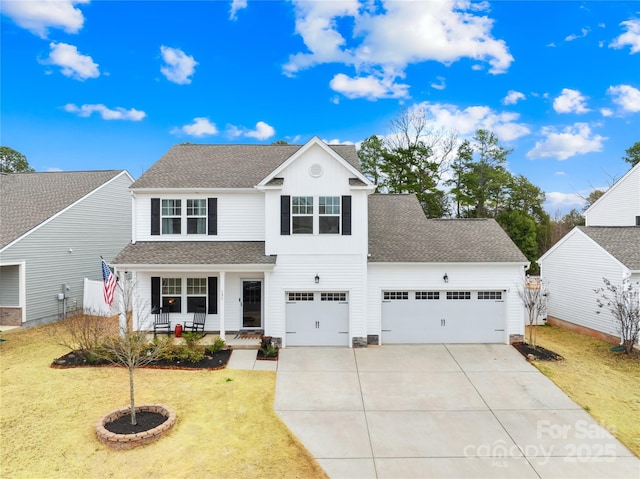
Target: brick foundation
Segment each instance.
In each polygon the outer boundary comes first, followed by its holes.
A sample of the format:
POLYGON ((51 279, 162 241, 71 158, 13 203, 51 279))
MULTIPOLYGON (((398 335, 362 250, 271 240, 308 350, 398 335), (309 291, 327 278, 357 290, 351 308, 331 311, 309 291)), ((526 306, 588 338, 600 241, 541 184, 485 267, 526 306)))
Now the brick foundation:
POLYGON ((583 326, 556 318, 551 316, 547 316, 547 323, 553 325, 561 327, 568 330, 582 334, 617 345, 620 344, 620 338, 609 334, 605 333, 583 326))
POLYGON ((18 307, 10 307, 0 306, 0 325, 5 326, 22 326, 22 308, 18 307))
POLYGON ((126 407, 113 411, 101 417, 96 424, 96 431, 99 441, 115 449, 123 450, 130 449, 153 442, 172 428, 176 420, 176 413, 164 405, 144 405, 135 407, 136 412, 149 412, 162 414, 168 418, 164 423, 150 430, 135 434, 117 434, 107 430, 104 425, 130 413, 130 408, 126 407))

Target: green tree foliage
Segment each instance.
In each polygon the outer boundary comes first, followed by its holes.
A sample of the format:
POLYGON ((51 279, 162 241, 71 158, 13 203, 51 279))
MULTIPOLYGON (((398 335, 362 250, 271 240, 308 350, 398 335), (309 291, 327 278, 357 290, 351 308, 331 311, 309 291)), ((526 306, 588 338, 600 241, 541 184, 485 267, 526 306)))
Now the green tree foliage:
POLYGON ((640 163, 640 140, 633 145, 625 151, 626 155, 623 158, 623 160, 631 164, 632 167, 640 163))
POLYGON ((597 189, 595 189, 587 196, 585 205, 583 208, 583 212, 585 211, 599 199, 605 192, 605 191, 597 189))
POLYGON ((35 170, 29 166, 26 156, 19 152, 7 146, 0 146, 0 172, 5 173, 28 172, 34 172, 35 170))
POLYGON ((537 228, 535 220, 525 212, 517 210, 506 210, 499 213, 496 220, 502 227, 527 258, 533 264, 538 259, 537 228))
POLYGON ((437 129, 421 110, 407 110, 391 121, 391 133, 383 138, 376 136, 369 137, 363 143, 358 153, 363 173, 377 185, 377 191, 383 193, 415 193, 427 217, 436 218, 444 216, 448 211, 448 201, 446 193, 440 188, 442 170, 450 153, 454 150, 455 136, 441 129, 437 129))

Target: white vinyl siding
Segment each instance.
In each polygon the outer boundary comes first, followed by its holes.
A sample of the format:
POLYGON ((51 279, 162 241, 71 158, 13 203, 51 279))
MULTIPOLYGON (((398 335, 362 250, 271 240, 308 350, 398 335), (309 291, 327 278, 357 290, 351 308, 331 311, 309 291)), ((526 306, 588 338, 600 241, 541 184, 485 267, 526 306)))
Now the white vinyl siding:
POLYGON ((604 286, 603 277, 607 277, 612 283, 620 284, 626 269, 598 245, 576 228, 541 261, 541 276, 548 285, 548 315, 553 317, 615 336, 619 336, 614 320, 610 314, 603 309, 600 314, 595 314, 598 309, 594 290, 604 286))
POLYGON ((62 292, 62 284, 69 284, 67 310, 82 309, 84 285, 84 278, 102 281, 100 255, 109 263, 131 240, 131 198, 128 188, 132 182, 129 176, 123 173, 9 247, 0 254, 3 263, 25 262, 26 304, 26 321, 47 320, 59 317, 63 311, 62 301, 57 300, 58 293, 62 292))
POLYGON ((637 165, 607 191, 604 196, 593 205, 585 214, 587 226, 636 226, 636 216, 640 216, 640 165, 637 165))
POLYGON ((260 192, 252 193, 197 194, 185 192, 184 194, 169 194, 165 195, 144 193, 136 193, 134 204, 136 218, 135 231, 137 241, 193 241, 196 236, 199 241, 265 241, 264 233, 265 223, 264 194, 260 192), (182 200, 182 209, 185 210, 188 200, 205 200, 210 197, 217 198, 217 235, 206 235, 206 229, 202 236, 187 233, 188 229, 188 211, 182 214, 184 221, 182 228, 182 234, 165 236, 161 235, 152 236, 150 220, 151 210, 151 201, 153 197, 177 199, 182 200))

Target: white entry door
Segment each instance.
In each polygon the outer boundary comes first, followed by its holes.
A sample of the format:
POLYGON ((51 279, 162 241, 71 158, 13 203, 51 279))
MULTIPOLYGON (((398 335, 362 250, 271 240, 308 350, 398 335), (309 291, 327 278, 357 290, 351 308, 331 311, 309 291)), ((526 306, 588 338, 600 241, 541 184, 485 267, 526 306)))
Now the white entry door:
POLYGON ((287 326, 286 339, 287 346, 349 346, 349 311, 348 296, 346 292, 288 292, 286 306, 286 322, 287 326))

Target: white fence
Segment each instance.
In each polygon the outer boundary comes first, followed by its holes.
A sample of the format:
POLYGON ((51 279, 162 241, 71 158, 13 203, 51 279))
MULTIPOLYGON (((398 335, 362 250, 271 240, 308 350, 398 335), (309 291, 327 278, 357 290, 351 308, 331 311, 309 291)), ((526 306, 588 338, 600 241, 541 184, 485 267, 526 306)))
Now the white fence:
POLYGON ((85 278, 84 283, 83 310, 85 314, 95 314, 103 316, 111 316, 117 313, 116 302, 115 300, 112 307, 108 307, 110 306, 104 302, 104 290, 103 281, 96 281, 85 278))

